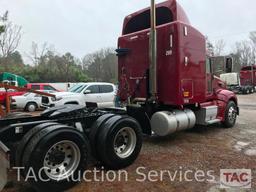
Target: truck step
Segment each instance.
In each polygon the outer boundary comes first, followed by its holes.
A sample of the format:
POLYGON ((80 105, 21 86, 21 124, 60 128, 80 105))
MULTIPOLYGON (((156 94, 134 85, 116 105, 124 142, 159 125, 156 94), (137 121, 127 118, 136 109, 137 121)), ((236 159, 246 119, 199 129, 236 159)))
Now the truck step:
POLYGON ((212 119, 214 120, 207 121, 207 125, 212 125, 213 124, 220 123, 222 121, 219 119, 212 119))

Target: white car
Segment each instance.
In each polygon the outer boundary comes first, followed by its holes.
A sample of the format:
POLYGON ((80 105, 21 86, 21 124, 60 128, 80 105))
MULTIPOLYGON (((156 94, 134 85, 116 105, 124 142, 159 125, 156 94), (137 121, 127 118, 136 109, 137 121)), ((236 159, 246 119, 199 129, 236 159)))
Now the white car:
MULTIPOLYGON (((40 108, 42 105, 42 96, 38 94, 34 93, 25 93, 24 95, 18 96, 13 96, 11 99, 11 106, 17 109, 22 109, 26 111, 33 112, 40 108)), ((52 93, 55 91, 43 91, 48 93, 52 93)))
POLYGON ((55 97, 56 98, 46 97, 42 96, 42 103, 43 107, 47 107, 45 108, 52 107, 61 106, 69 104, 74 104, 83 106, 87 106, 90 103, 96 103, 99 108, 109 107, 113 107, 115 106, 115 102, 116 90, 115 85, 110 83, 79 83, 70 89, 69 88, 69 92, 60 92, 54 93, 55 97))

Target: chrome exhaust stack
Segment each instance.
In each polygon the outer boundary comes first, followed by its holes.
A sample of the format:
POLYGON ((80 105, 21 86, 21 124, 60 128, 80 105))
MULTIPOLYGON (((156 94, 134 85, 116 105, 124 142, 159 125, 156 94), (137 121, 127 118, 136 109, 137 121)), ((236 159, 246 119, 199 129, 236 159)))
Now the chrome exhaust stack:
POLYGON ((149 43, 150 47, 149 56, 150 63, 149 72, 149 87, 150 97, 150 101, 155 101, 157 98, 157 40, 156 21, 156 9, 155 0, 151 0, 151 23, 150 38, 149 43))

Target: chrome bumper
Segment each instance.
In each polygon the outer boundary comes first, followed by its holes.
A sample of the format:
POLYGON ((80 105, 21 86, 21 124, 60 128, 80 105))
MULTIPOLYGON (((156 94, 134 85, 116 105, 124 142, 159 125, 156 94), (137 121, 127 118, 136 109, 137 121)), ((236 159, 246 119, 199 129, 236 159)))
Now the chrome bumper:
POLYGON ((10 168, 10 151, 7 146, 0 141, 0 163, 1 161, 0 170, 0 190, 1 192, 7 183, 8 181, 8 175, 10 168))

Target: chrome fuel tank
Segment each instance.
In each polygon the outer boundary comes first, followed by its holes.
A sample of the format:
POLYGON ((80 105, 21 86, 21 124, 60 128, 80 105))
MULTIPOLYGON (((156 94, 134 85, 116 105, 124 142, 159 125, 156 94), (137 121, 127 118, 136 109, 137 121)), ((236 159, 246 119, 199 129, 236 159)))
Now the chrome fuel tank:
POLYGON ((193 111, 189 109, 184 110, 163 111, 157 112, 152 116, 151 120, 151 124, 152 130, 156 135, 161 136, 166 136, 171 134, 177 131, 180 131, 190 129, 194 127, 196 123, 196 117, 193 111))

